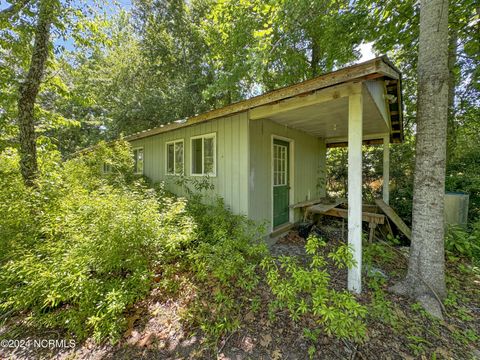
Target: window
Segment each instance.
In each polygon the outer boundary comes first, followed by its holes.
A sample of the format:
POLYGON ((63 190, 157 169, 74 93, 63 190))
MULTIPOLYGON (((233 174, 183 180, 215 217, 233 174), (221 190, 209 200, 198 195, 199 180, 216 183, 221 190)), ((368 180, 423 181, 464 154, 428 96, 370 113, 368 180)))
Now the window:
POLYGON ((170 175, 182 175, 184 171, 184 140, 177 140, 176 141, 168 142, 166 144, 166 173, 170 175))
POLYGON ((134 173, 137 174, 143 174, 144 172, 144 152, 143 148, 135 148, 134 150, 133 148, 134 168, 134 173))
POLYGON ((209 134, 191 138, 191 150, 192 166, 191 171, 192 175, 207 175, 216 176, 216 134, 209 134))
POLYGON ((106 162, 104 162, 103 165, 102 171, 104 174, 108 174, 112 173, 112 169, 111 164, 110 164, 106 162))

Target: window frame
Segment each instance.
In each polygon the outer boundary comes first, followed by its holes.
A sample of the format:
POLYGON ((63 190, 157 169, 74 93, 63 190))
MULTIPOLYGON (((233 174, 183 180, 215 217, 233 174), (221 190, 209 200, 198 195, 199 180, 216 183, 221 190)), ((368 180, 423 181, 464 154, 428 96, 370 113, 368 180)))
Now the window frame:
POLYGON ((112 172, 112 165, 107 163, 107 162, 104 161, 102 164, 102 174, 111 174, 112 172))
POLYGON ((190 176, 200 176, 217 177, 217 149, 216 132, 212 132, 214 133, 209 133, 196 136, 190 137, 190 176), (194 160, 193 151, 193 141, 197 139, 202 139, 202 173, 193 173, 193 164, 194 160), (204 153, 204 148, 205 140, 210 138, 214 139, 213 140, 213 172, 209 173, 205 173, 205 168, 204 164, 205 160, 204 153))
POLYGON ((174 140, 170 141, 165 142, 165 174, 169 176, 181 176, 185 174, 185 142, 183 138, 174 140), (182 172, 181 170, 181 174, 176 172, 176 159, 175 144, 181 142, 183 146, 182 172), (174 149, 173 168, 173 173, 168 172, 168 145, 171 145, 169 144, 173 144, 174 149))
POLYGON ((145 169, 145 154, 144 147, 142 146, 140 147, 136 147, 132 148, 132 152, 134 159, 134 174, 137 175, 144 175, 145 169), (142 150, 143 158, 143 162, 142 171, 140 172, 135 170, 135 168, 138 168, 137 164, 136 166, 137 158, 135 155, 135 151, 139 151, 137 150, 142 150))

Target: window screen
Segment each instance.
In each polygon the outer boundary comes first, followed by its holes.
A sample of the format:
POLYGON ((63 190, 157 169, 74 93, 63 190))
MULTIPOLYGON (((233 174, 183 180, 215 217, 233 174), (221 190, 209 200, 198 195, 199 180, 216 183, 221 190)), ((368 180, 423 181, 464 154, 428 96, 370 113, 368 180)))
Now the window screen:
POLYGON ((144 153, 143 149, 135 149, 133 150, 134 162, 134 172, 137 174, 143 174, 144 168, 144 153))

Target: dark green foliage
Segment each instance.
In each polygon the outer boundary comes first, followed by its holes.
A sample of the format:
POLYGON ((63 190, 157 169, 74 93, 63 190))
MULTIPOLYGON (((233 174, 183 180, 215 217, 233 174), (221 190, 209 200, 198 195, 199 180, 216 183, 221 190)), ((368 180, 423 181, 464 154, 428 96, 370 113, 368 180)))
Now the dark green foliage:
POLYGON ((391 146, 390 173, 391 180, 390 187, 390 205, 409 226, 411 223, 413 193, 413 186, 415 146, 415 137, 407 131, 403 144, 396 144, 391 146))
POLYGON ((476 262, 477 264, 480 263, 480 221, 476 221, 472 226, 472 230, 468 231, 460 227, 454 226, 449 227, 445 239, 445 250, 448 255, 452 257, 463 257, 476 262))

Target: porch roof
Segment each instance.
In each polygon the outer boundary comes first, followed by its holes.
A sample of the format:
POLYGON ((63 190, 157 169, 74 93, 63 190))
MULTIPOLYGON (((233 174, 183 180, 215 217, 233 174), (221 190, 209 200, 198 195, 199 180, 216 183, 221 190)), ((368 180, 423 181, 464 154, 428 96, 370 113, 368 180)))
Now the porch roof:
POLYGON ((391 142, 401 142, 403 138, 403 129, 401 91, 401 72, 384 56, 371 60, 334 71, 300 83, 269 92, 264 94, 195 116, 130 135, 124 138, 129 141, 147 137, 218 118, 249 110, 251 120, 266 118, 289 127, 295 128, 319 137, 324 138, 329 146, 346 146, 348 115, 348 95, 360 89, 364 103, 363 109, 364 129, 364 143, 380 143, 386 134, 390 134, 391 142))

